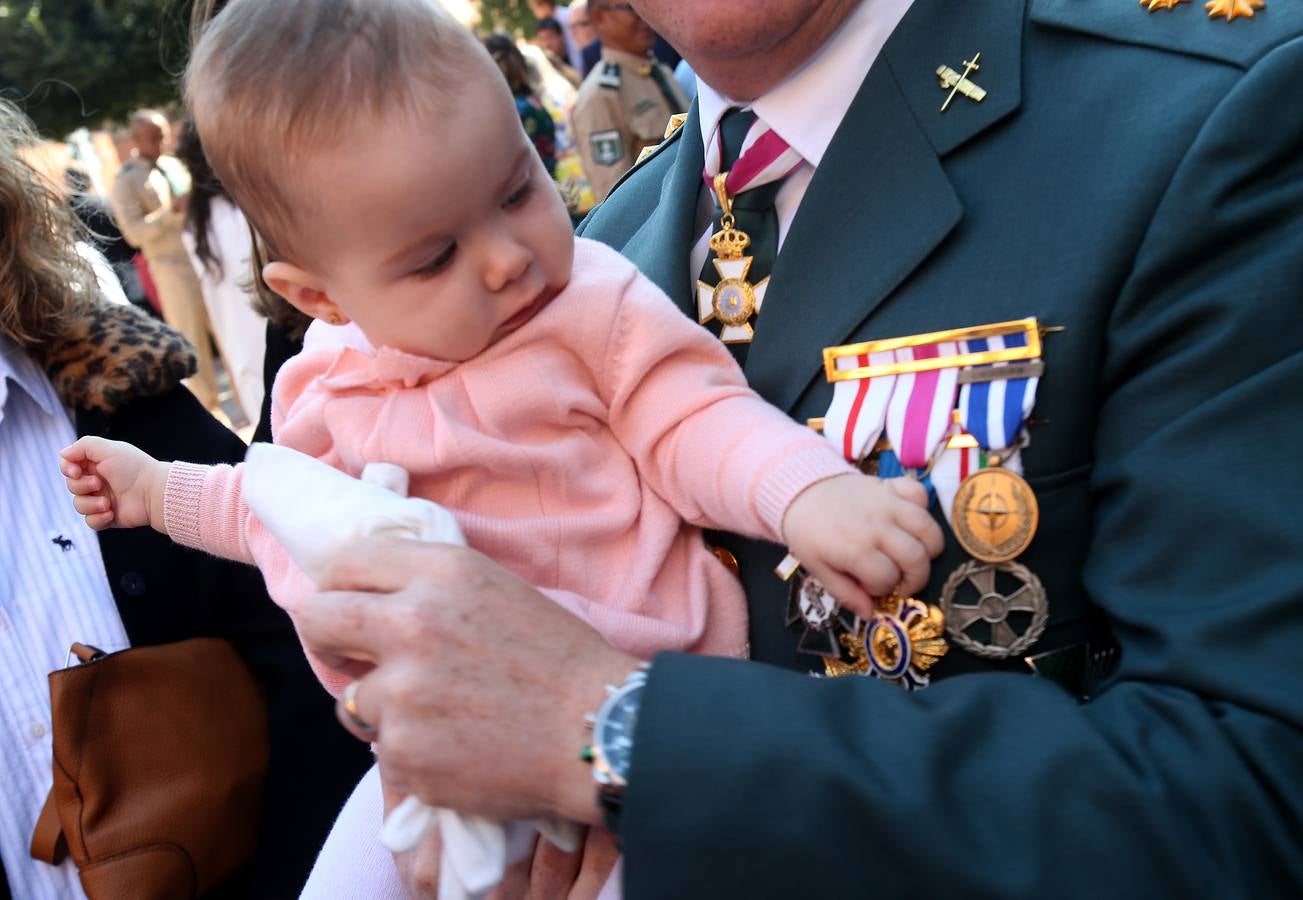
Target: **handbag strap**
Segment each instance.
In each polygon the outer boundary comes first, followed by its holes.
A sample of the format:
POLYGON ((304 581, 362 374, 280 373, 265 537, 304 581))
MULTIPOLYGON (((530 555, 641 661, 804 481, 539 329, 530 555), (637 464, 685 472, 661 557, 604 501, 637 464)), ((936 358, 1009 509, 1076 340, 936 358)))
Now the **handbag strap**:
POLYGON ((33 858, 54 865, 60 865, 69 852, 57 811, 54 793, 52 789, 39 815, 33 835, 30 851, 33 858))

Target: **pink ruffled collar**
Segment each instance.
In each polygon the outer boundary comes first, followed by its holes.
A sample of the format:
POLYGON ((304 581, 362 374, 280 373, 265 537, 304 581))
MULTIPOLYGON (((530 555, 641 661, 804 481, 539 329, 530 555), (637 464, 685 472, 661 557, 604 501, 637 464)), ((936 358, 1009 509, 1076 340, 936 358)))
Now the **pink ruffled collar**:
POLYGON ((376 351, 363 350, 355 346, 344 346, 339 349, 335 360, 320 380, 322 385, 332 390, 401 388, 408 389, 433 381, 454 369, 459 363, 414 355, 393 348, 383 347, 376 351))

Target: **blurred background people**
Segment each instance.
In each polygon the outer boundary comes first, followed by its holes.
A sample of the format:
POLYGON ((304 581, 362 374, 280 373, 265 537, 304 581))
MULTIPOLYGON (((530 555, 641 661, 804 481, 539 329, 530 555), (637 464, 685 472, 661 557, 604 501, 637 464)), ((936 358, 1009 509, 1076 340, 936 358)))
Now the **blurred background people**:
POLYGON ((588 0, 574 0, 569 7, 571 15, 571 35, 580 48, 580 65, 578 69, 585 78, 600 59, 601 45, 590 16, 588 0))
POLYGON ((180 237, 185 221, 190 179, 181 163, 163 152, 171 134, 167 119, 154 110, 140 110, 132 115, 130 124, 131 154, 120 169, 112 189, 112 209, 122 235, 144 255, 166 322, 186 337, 196 349, 198 373, 186 382, 207 409, 219 412, 218 387, 211 351, 210 331, 200 285, 180 237))
POLYGON ((512 38, 505 34, 495 33, 484 39, 483 44, 503 75, 515 101, 515 106, 525 132, 539 155, 550 177, 556 178, 555 126, 552 119, 535 94, 526 61, 512 38))
POLYGON ((207 315, 236 400, 248 423, 258 423, 263 399, 263 368, 266 320, 252 308, 252 235, 246 219, 232 201, 207 161, 197 131, 188 120, 179 128, 176 155, 189 171, 191 186, 181 238, 200 284, 207 315))
POLYGON ((94 191, 90 177, 84 169, 71 167, 63 171, 68 205, 84 227, 84 239, 95 248, 112 271, 114 283, 106 285, 101 278, 101 287, 106 294, 117 289, 125 299, 147 311, 151 308, 141 286, 133 260, 136 251, 126 242, 116 224, 109 202, 94 191))
POLYGON ((166 325, 129 306, 100 303, 95 278, 75 249, 79 226, 71 210, 19 153, 36 139, 23 114, 0 101, 0 487, 0 700, 0 769, 6 777, 0 809, 0 896, 28 900, 75 900, 84 896, 71 858, 56 867, 30 857, 32 832, 53 780, 49 672, 66 666, 70 644, 77 640, 110 651, 206 636, 228 639, 253 673, 267 699, 270 756, 257 849, 247 870, 205 896, 205 900, 268 900, 296 896, 336 812, 370 760, 370 751, 337 725, 330 699, 314 682, 288 619, 269 599, 257 570, 177 547, 164 536, 144 529, 91 532, 71 506, 55 461, 58 451, 81 435, 108 435, 138 443, 165 458, 233 462, 244 457, 244 444, 206 413, 180 380, 194 368, 193 355, 166 325))
POLYGON ((670 115, 685 112, 689 103, 669 69, 650 55, 657 36, 627 1, 589 0, 588 11, 601 42, 601 63, 582 81, 572 115, 576 143, 595 196, 600 203, 623 173, 633 165, 642 149, 662 141, 670 115))
POLYGON ((575 67, 571 66, 565 57, 565 46, 563 33, 560 24, 556 19, 548 17, 538 21, 533 44, 540 48, 549 64, 576 89, 582 81, 582 75, 575 67))
POLYGON ((541 20, 550 18, 558 22, 561 27, 565 44, 565 51, 564 55, 572 67, 578 70, 581 66, 581 47, 576 41, 572 33, 570 24, 572 13, 572 8, 558 5, 554 0, 528 0, 528 5, 536 20, 541 20))
POLYGON ((516 44, 508 36, 498 34, 485 40, 485 45, 502 72, 516 100, 522 123, 561 191, 573 222, 577 224, 596 203, 571 134, 568 121, 576 95, 575 86, 557 71, 552 59, 536 44, 516 44), (550 126, 544 124, 537 114, 540 109, 551 119, 550 126))

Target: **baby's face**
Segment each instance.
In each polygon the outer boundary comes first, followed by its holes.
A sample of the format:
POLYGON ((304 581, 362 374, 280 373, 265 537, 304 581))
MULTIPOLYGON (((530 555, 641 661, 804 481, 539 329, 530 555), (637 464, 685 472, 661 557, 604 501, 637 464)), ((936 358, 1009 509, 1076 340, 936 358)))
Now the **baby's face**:
POLYGON ((530 319, 568 283, 573 255, 573 238, 569 219, 557 190, 526 137, 501 76, 486 60, 482 71, 468 72, 450 107, 440 115, 396 114, 350 143, 313 160, 302 174, 316 190, 324 215, 309 227, 320 229, 321 280, 327 295, 376 347, 388 346, 418 355, 455 361, 471 358, 530 319))

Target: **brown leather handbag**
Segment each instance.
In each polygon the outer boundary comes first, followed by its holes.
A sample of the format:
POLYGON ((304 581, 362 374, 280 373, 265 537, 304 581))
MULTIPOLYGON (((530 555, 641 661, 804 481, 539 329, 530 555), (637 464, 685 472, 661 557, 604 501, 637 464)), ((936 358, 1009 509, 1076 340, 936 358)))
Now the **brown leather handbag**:
POLYGON ((253 854, 268 754, 266 704, 251 674, 227 640, 198 638, 170 644, 135 648, 109 654, 79 643, 71 648, 82 664, 50 673, 53 731, 53 785, 32 837, 32 857, 55 865, 71 854, 89 900, 173 900, 198 897, 235 872, 253 854))

